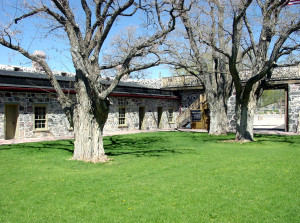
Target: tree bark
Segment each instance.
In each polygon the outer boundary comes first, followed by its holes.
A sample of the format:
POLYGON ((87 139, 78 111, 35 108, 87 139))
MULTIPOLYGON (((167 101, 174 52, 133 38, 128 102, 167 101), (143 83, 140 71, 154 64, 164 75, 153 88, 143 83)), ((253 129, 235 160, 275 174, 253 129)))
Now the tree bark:
POLYGON ((225 97, 215 97, 211 94, 208 94, 208 103, 210 111, 210 123, 209 134, 216 135, 226 135, 228 130, 228 122, 226 105, 224 105, 224 103, 226 104, 226 99, 223 98, 225 97))
POLYGON ((109 102, 106 100, 102 100, 96 97, 96 96, 87 86, 84 82, 85 82, 84 76, 77 72, 78 79, 75 86, 76 92, 76 97, 77 103, 74 110, 74 151, 73 160, 79 160, 83 161, 96 163, 97 162, 107 162, 108 160, 104 150, 103 143, 103 129, 108 116, 109 108, 109 102))
POLYGON ((245 86, 242 94, 238 95, 236 95, 236 109, 235 107, 236 115, 236 140, 241 141, 254 141, 253 131, 253 127, 255 111, 257 107, 257 103, 258 99, 261 95, 263 90, 261 82, 257 82, 253 87, 249 86, 245 86), (251 88, 251 90, 248 89, 251 88))
POLYGON ((236 118, 237 116, 236 125, 236 140, 243 141, 252 141, 254 140, 253 135, 253 129, 254 113, 256 106, 253 105, 257 102, 252 99, 249 98, 248 102, 244 101, 240 102, 237 102, 241 100, 236 100, 236 118))
POLYGON ((85 109, 83 105, 77 106, 74 116, 74 149, 73 160, 78 160, 95 163, 100 162, 107 162, 108 160, 104 150, 103 143, 103 129, 104 123, 98 123, 94 115, 90 113, 87 109, 85 109))

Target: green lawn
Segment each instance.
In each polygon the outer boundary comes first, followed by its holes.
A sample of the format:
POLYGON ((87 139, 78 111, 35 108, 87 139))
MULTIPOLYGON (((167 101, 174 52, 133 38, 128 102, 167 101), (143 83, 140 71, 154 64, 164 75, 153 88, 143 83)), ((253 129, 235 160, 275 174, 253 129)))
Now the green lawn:
POLYGON ((72 157, 73 141, 60 141, 0 146, 0 222, 38 222, 121 222, 267 222, 300 222, 300 136, 272 136, 256 135, 257 141, 243 144, 226 142, 224 140, 233 139, 234 135, 224 136, 210 136, 205 133, 161 132, 105 137, 106 153, 115 160, 105 164, 94 164, 68 160, 72 157))

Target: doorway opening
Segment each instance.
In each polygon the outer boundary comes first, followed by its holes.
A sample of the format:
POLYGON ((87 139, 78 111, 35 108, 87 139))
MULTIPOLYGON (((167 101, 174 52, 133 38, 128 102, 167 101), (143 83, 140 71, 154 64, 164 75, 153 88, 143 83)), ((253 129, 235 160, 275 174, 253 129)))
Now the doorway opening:
POLYGON ((17 138, 17 132, 18 114, 19 116, 18 109, 18 105, 5 105, 5 116, 6 120, 5 125, 5 139, 13 139, 17 138))
POLYGON ((162 120, 163 108, 162 107, 158 107, 157 110, 158 117, 157 122, 157 128, 160 129, 162 128, 162 120))
POLYGON ((287 89, 269 89, 264 91, 260 99, 259 98, 257 109, 255 113, 254 119, 254 123, 253 127, 257 130, 271 130, 284 131, 288 131, 288 93, 287 89))
POLYGON ((139 107, 139 130, 145 130, 145 119, 144 121, 145 117, 145 107, 139 107))

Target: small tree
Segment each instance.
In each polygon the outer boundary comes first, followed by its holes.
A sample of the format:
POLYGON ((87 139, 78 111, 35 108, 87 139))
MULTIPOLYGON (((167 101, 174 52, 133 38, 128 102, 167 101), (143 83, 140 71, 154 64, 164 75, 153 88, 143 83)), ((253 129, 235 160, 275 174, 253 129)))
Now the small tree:
POLYGON ((242 0, 238 1, 230 1, 224 5, 228 14, 227 21, 231 23, 231 27, 223 28, 231 42, 230 49, 223 49, 216 44, 208 42, 205 43, 228 58, 229 66, 229 70, 233 80, 236 92, 236 139, 243 141, 253 141, 253 120, 258 98, 262 95, 264 83, 271 77, 273 68, 276 67, 276 63, 281 56, 287 55, 293 51, 299 49, 299 43, 298 32, 300 27, 299 8, 290 8, 294 6, 287 6, 290 1, 284 0, 242 0))
POLYGON ((1 26, 0 41, 2 45, 19 52, 42 67, 48 76, 51 83, 56 90, 58 99, 71 125, 74 125, 74 152, 73 159, 94 162, 104 162, 108 160, 103 147, 102 135, 104 126, 108 116, 109 108, 109 96, 124 75, 160 64, 160 59, 155 52, 168 33, 175 28, 175 10, 173 6, 173 1, 164 2, 156 1, 141 1, 127 0, 105 1, 99 0, 89 1, 83 0, 72 6, 68 0, 52 0, 47 2, 43 1, 29 1, 24 4, 22 10, 18 10, 23 14, 18 14, 10 24, 1 26), (60 30, 65 34, 69 44, 73 63, 76 71, 75 83, 76 98, 74 102, 64 94, 47 63, 21 46, 17 33, 23 30, 17 30, 16 24, 26 21, 33 17, 40 17, 35 21, 44 26, 48 25, 49 31, 60 30), (135 36, 131 36, 130 41, 123 36, 127 40, 126 50, 122 49, 122 54, 112 57, 104 55, 104 48, 107 44, 109 34, 113 35, 113 26, 119 18, 131 16, 145 12, 148 16, 148 24, 155 28, 146 32, 137 31, 135 36), (102 76, 107 72, 114 73, 114 78, 109 86, 101 85, 102 76))

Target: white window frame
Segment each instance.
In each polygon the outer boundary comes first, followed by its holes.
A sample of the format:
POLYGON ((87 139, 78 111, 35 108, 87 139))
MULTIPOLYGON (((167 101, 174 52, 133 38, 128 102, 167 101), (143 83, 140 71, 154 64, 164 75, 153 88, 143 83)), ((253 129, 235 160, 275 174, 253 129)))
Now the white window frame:
MULTIPOLYGON (((33 114, 34 128, 35 131, 41 131, 48 130, 48 106, 45 104, 34 104, 33 114), (36 112, 37 108, 44 108, 45 110, 44 109, 45 114, 44 114, 44 118, 40 118, 39 116, 37 120, 36 116, 36 112), (44 121, 44 127, 37 127, 37 121, 44 121)), ((43 114, 40 114, 41 117, 43 114)))
POLYGON ((127 111, 126 106, 119 106, 118 111, 118 125, 121 126, 127 126, 127 111), (124 108, 124 114, 121 114, 120 112, 121 108, 123 110, 124 108))
POLYGON ((168 124, 169 123, 174 123, 174 109, 172 108, 168 108, 167 113, 168 124))

